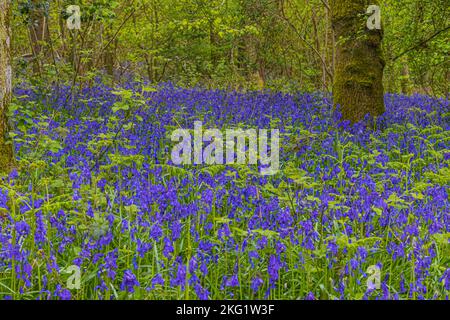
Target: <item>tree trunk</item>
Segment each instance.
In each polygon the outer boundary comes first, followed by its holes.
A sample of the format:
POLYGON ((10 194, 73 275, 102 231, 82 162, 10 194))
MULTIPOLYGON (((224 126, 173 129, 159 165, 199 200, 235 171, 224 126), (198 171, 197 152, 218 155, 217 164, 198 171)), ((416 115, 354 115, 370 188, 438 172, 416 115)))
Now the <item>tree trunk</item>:
POLYGON ((112 39, 114 38, 112 27, 113 29, 112 23, 110 23, 107 27, 105 31, 105 42, 107 46, 103 52, 103 65, 106 71, 109 76, 114 77, 114 66, 115 48, 117 44, 116 39, 112 39))
POLYGON ((381 44, 383 35, 381 30, 368 30, 367 25, 368 16, 365 14, 370 4, 377 4, 377 1, 353 0, 331 0, 332 10, 332 22, 337 41, 336 46, 336 65, 333 92, 335 105, 340 105, 344 120, 349 120, 353 123, 360 121, 369 113, 373 116, 378 116, 384 113, 385 109, 384 102, 384 91, 382 81, 385 62, 382 57, 381 44))
POLYGON ((0 0, 0 172, 5 173, 11 168, 13 160, 13 151, 12 144, 9 143, 8 132, 9 132, 7 114, 11 97, 12 85, 12 77, 11 56, 10 45, 11 41, 10 37, 11 33, 10 24, 10 0, 0 0))
POLYGON ((401 90, 402 94, 407 95, 409 95, 409 91, 410 86, 409 83, 410 75, 408 63, 407 59, 406 58, 402 60, 402 65, 403 63, 401 74, 401 90))

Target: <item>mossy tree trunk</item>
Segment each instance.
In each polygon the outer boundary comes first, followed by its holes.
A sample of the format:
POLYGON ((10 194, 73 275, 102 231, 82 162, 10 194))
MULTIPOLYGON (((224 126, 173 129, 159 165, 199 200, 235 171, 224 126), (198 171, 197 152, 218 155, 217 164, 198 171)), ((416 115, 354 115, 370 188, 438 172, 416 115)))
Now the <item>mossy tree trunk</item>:
POLYGON ((378 5, 377 0, 332 0, 331 4, 332 12, 332 23, 336 38, 336 56, 335 75, 333 89, 334 101, 335 105, 340 105, 344 120, 349 120, 353 123, 360 121, 369 113, 373 116, 379 116, 385 111, 384 98, 384 92, 382 80, 385 63, 382 54, 381 46, 383 34, 381 30, 368 30, 367 21, 369 17, 366 13, 369 5, 378 5))
POLYGON ((13 161, 13 153, 12 144, 8 143, 8 131, 9 133, 7 114, 8 108, 10 103, 12 87, 12 77, 11 56, 10 45, 11 41, 10 37, 11 33, 10 24, 10 0, 0 0, 0 173, 5 173, 10 169, 13 161))

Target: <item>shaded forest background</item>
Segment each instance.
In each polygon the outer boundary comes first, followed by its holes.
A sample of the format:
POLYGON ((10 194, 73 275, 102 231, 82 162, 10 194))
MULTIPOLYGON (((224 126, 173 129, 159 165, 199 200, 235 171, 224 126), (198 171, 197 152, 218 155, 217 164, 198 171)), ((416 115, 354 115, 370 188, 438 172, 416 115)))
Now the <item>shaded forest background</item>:
MULTIPOLYGON (((286 91, 331 91, 335 65, 336 38, 331 27, 330 0, 125 0, 119 1, 99 0, 95 1, 63 0, 51 1, 30 0, 13 2, 13 67, 16 83, 31 78, 32 84, 62 82, 66 81, 88 85, 99 75, 107 82, 116 83, 131 79, 146 79, 152 82, 171 81, 184 86, 202 85, 207 87, 241 89, 270 89, 286 91), (80 5, 82 14, 82 30, 68 30, 66 23, 68 5, 80 5)), ((385 91, 407 94, 420 93, 444 97, 449 91, 450 69, 449 53, 450 49, 448 16, 449 2, 445 0, 386 0, 380 1, 384 33, 383 50, 386 63, 384 81, 385 91)))

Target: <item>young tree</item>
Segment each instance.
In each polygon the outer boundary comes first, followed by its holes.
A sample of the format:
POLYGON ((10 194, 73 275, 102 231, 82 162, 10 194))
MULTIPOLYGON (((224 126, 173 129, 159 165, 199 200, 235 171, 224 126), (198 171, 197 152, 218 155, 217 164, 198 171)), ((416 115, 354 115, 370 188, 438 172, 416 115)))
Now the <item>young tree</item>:
POLYGON ((332 8, 332 24, 337 40, 335 73, 333 91, 335 105, 340 104, 343 118, 354 123, 363 119, 365 115, 369 113, 373 116, 380 116, 385 110, 383 85, 382 81, 385 62, 382 56, 381 44, 383 35, 381 27, 369 30, 367 23, 369 17, 366 14, 369 4, 376 5, 378 1, 354 0, 332 0, 331 4, 332 8))
POLYGON ((11 42, 10 37, 11 33, 10 26, 10 10, 11 0, 0 0, 0 172, 4 172, 8 171, 12 164, 13 158, 13 153, 12 144, 8 143, 8 124, 7 113, 11 97, 12 85, 12 74, 10 44, 11 42))
POLYGON ((48 20, 46 16, 46 6, 47 2, 39 0, 32 0, 30 4, 29 21, 29 27, 31 46, 33 57, 34 62, 33 69, 35 74, 39 73, 41 68, 39 58, 40 60, 42 55, 45 48, 45 43, 47 43, 49 36, 48 20))

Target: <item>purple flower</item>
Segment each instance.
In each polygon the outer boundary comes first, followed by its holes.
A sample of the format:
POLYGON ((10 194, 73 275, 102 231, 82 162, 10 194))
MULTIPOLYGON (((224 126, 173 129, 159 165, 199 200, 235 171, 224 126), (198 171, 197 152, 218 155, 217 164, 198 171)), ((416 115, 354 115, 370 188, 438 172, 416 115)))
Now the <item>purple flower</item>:
POLYGON ((26 237, 29 234, 30 230, 30 226, 24 221, 18 221, 15 226, 17 234, 20 236, 26 237))
POLYGON ((210 294, 208 290, 204 288, 199 284, 197 283, 194 287, 194 289, 197 295, 200 300, 208 300, 210 294))
POLYGON ((163 254, 165 257, 169 259, 170 258, 172 253, 174 252, 174 248, 172 242, 169 238, 165 237, 164 239, 164 243, 163 254))
POLYGON ((230 277, 226 277, 225 284, 226 287, 239 287, 239 280, 237 275, 233 275, 230 277))
POLYGON ((160 225, 158 224, 156 224, 152 226, 150 233, 151 239, 152 237, 155 241, 159 241, 159 240, 162 236, 163 235, 163 231, 160 225))
POLYGON ((161 285, 163 286, 165 282, 162 276, 160 275, 162 274, 157 274, 152 280, 152 289, 154 289, 156 285, 161 285))
POLYGON ((309 292, 305 298, 305 300, 316 300, 316 299, 313 293, 311 292, 309 292))
POLYGON ((270 282, 272 285, 276 283, 276 282, 279 278, 279 271, 281 268, 281 263, 278 257, 271 255, 269 261, 268 269, 268 273, 270 278, 270 282))
POLYGON ((448 268, 444 273, 442 277, 438 280, 442 282, 443 282, 445 290, 449 291, 450 289, 450 268, 448 268))
POLYGON ((71 300, 71 292, 67 289, 63 289, 60 294, 59 296, 61 299, 62 300, 71 300))
POLYGON ((62 289, 61 285, 59 284, 56 285, 55 296, 62 300, 71 300, 71 292, 67 289, 62 289))
POLYGON ((260 277, 256 277, 252 279, 251 284, 251 289, 256 293, 264 283, 264 282, 260 277))
POLYGON ((179 286, 184 290, 186 282, 186 266, 180 263, 178 266, 177 272, 175 277, 171 279, 171 286, 179 286))
POLYGON ((135 289, 135 287, 139 287, 140 285, 136 277, 132 272, 131 270, 125 270, 120 288, 122 291, 126 291, 132 293, 134 293, 135 289))

